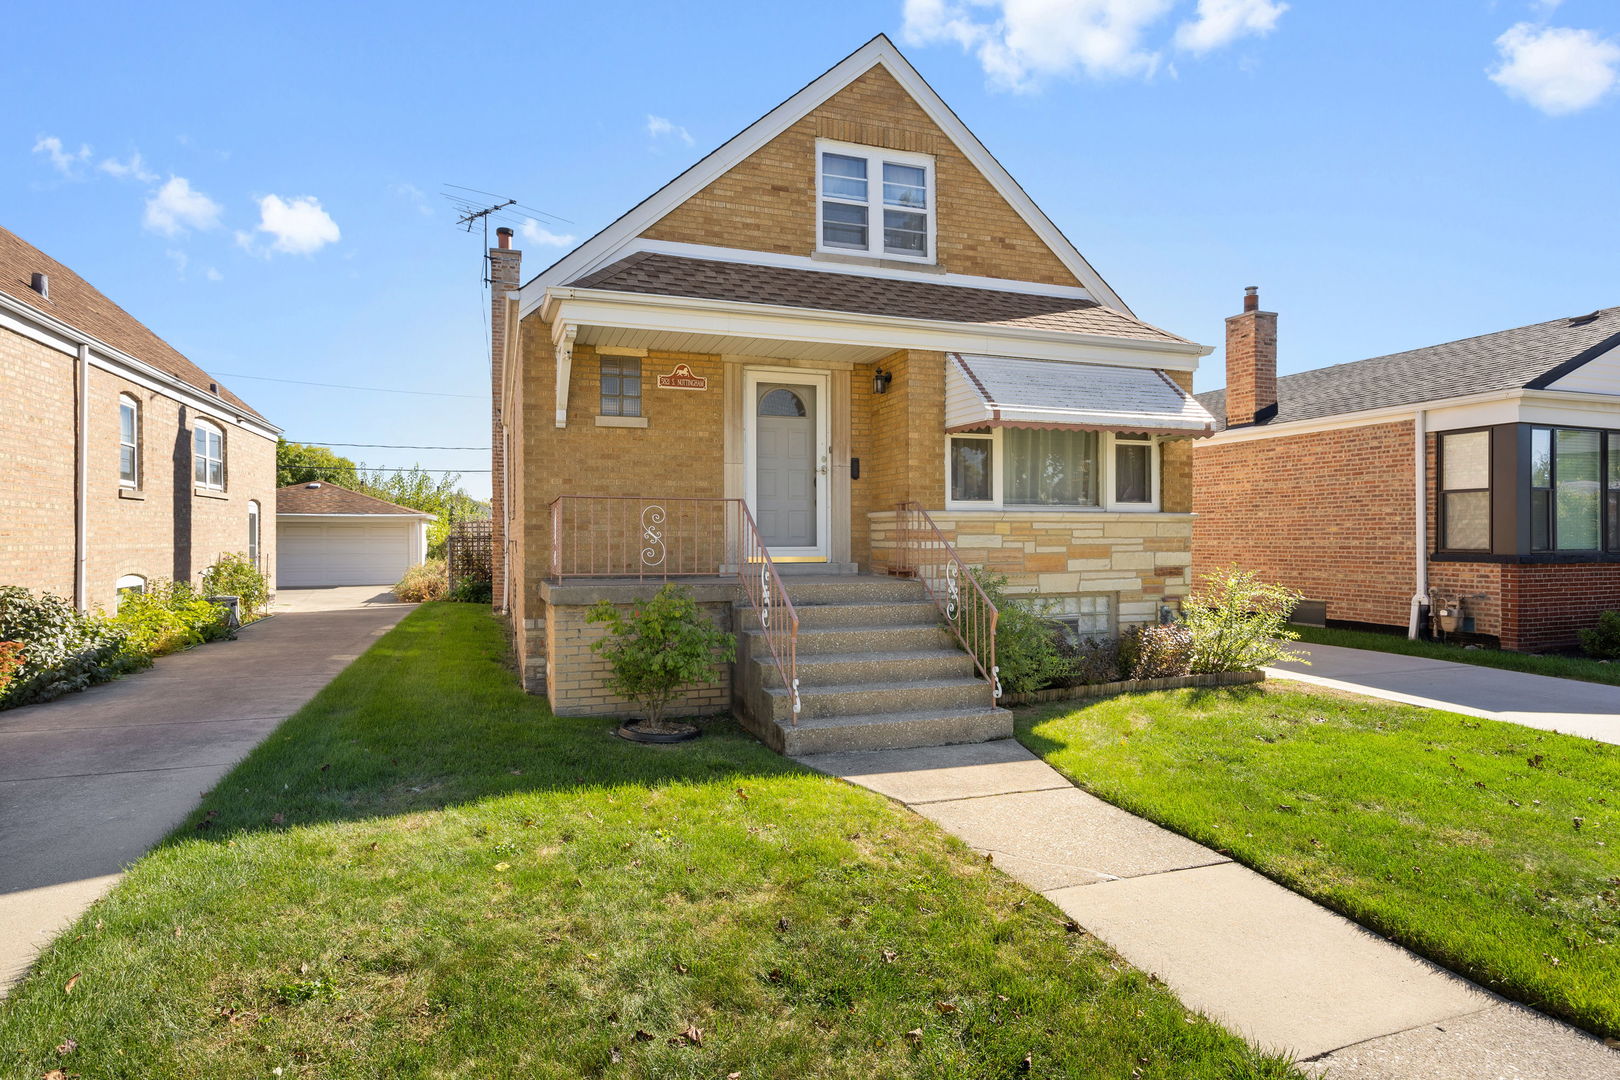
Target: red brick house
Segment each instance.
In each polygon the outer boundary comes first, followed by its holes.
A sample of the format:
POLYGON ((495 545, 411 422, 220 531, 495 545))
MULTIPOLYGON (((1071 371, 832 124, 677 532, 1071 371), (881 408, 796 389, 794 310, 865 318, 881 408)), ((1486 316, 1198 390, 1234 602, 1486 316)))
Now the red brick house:
POLYGON ((979 648, 993 619, 968 570, 981 565, 1008 576, 1014 591, 1043 597, 1076 633, 1100 634, 1161 618, 1187 592, 1191 542, 1190 442, 1214 425, 1189 392, 1202 346, 1141 321, 901 55, 880 35, 523 285, 509 229, 490 253, 493 291, 495 602, 509 614, 527 683, 563 714, 619 714, 626 704, 605 691, 588 604, 645 595, 669 577, 688 580, 715 619, 739 631, 740 658, 683 703, 688 713, 732 709, 771 745, 792 750, 955 741, 1011 734, 1009 714, 995 707, 996 671, 979 648))
POLYGON ((73 601, 80 610, 115 609, 119 593, 163 578, 192 582, 224 552, 248 553, 274 576, 275 448, 279 429, 65 265, 0 227, 0 583, 53 593, 73 601))
POLYGON ((1620 609, 1620 307, 1277 378, 1277 314, 1261 310, 1251 287, 1241 313, 1227 319, 1227 387, 1198 397, 1221 422, 1221 430, 1194 451, 1194 558, 1201 571, 1238 564, 1305 593, 1303 616, 1340 624, 1416 629, 1418 601, 1459 608, 1457 631, 1515 651, 1565 648, 1606 609, 1620 609))

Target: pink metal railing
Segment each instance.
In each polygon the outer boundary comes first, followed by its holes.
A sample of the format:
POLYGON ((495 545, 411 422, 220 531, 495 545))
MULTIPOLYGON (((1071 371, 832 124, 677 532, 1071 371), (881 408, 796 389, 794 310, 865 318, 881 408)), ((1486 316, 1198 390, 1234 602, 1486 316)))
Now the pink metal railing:
POLYGON ((915 501, 898 504, 896 523, 900 555, 896 572, 919 579, 962 646, 974 659, 980 673, 990 684, 993 702, 1003 696, 994 648, 999 613, 978 581, 927 512, 915 501))
POLYGON ((550 503, 552 531, 551 576, 558 581, 581 577, 665 581, 675 578, 736 576, 785 687, 791 695, 792 719, 796 726, 800 705, 796 660, 798 616, 749 510, 741 499, 670 498, 652 499, 630 496, 562 495, 550 503))

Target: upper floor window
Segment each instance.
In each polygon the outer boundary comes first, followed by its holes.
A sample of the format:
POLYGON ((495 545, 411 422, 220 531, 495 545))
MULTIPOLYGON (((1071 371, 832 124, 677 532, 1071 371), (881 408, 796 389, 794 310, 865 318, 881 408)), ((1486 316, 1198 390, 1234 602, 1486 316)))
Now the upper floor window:
POLYGON ((248 502, 248 521, 247 552, 250 559, 257 565, 260 545, 260 505, 256 499, 248 502))
POLYGON ((948 505, 953 509, 1083 509, 1154 510, 1158 504, 1159 444, 1151 435, 1124 432, 1106 433, 1086 430, 1006 428, 948 434, 946 441, 948 505))
POLYGON ((641 361, 639 357, 605 355, 600 357, 600 416, 641 416, 641 361))
POLYGON ((1491 462, 1490 432, 1485 430, 1442 434, 1439 445, 1441 549, 1453 551, 1487 551, 1491 549, 1491 497, 1490 484, 1491 462))
POLYGON ((139 487, 139 473, 140 413, 138 400, 129 394, 120 394, 119 399, 119 478, 121 486, 133 488, 139 487))
POLYGON ((225 484, 225 451, 223 430, 208 420, 197 420, 194 426, 194 481, 197 486, 222 491, 225 484))
POLYGON ((933 262, 934 210, 933 158, 927 155, 822 141, 818 145, 818 246, 821 251, 860 253, 881 257, 933 262))

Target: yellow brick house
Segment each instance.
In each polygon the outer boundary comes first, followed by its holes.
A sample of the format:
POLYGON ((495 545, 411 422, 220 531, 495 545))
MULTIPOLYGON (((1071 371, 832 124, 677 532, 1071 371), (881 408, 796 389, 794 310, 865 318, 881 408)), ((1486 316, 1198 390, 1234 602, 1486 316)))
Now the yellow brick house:
POLYGON ((739 631, 739 659, 684 702, 689 714, 733 709, 769 744, 791 752, 971 740, 1010 734, 989 646, 995 615, 969 573, 979 565, 1008 576, 1015 591, 1041 595, 1076 631, 1102 634, 1173 611, 1190 584, 1190 440, 1209 433, 1214 422, 1190 395, 1194 368, 1209 349, 1141 321, 885 37, 878 36, 525 284, 508 229, 492 251, 496 606, 508 614, 527 683, 562 715, 614 714, 625 706, 605 692, 584 609, 602 597, 624 603, 681 578, 718 620, 739 631))

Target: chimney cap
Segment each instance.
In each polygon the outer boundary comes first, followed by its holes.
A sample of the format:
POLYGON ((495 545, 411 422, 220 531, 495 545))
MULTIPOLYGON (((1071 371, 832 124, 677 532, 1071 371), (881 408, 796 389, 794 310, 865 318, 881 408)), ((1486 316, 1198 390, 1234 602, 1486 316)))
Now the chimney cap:
POLYGON ((1246 312, 1255 311, 1259 310, 1258 286, 1249 285, 1245 287, 1243 303, 1243 310, 1246 312))
POLYGON ((515 231, 511 227, 501 226, 496 229, 498 248, 506 250, 511 248, 511 241, 515 231))

